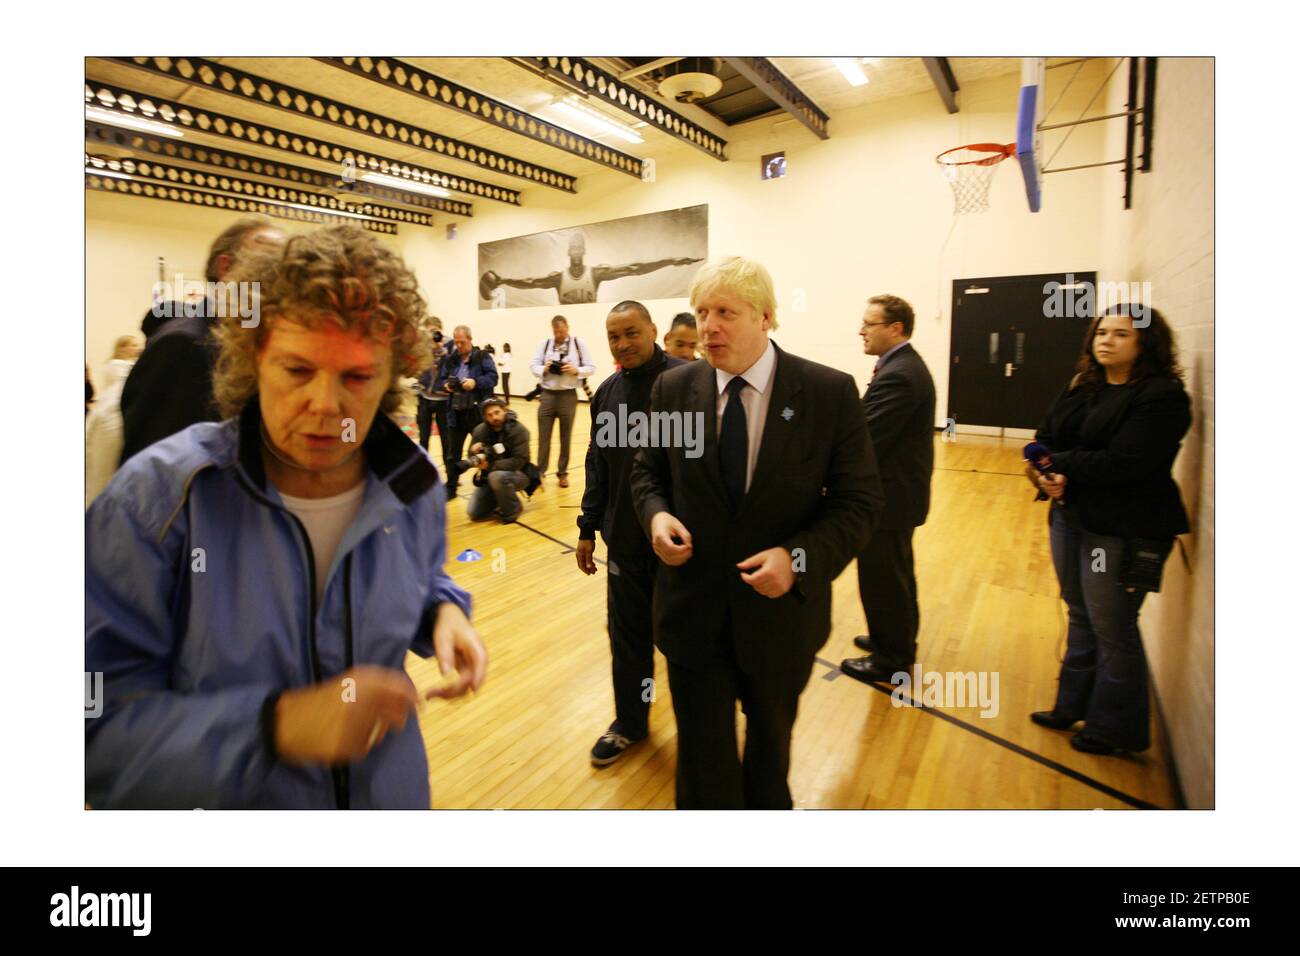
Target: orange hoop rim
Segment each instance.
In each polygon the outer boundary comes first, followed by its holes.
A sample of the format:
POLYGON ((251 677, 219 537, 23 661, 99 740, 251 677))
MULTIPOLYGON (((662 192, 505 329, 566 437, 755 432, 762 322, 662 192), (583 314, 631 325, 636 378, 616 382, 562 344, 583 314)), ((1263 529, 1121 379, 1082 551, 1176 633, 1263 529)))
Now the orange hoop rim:
POLYGON ((969 165, 992 166, 1014 155, 1016 144, 982 143, 978 143, 954 147, 937 154, 936 163, 947 166, 962 166, 969 165), (944 158, 952 154, 964 150, 971 150, 992 153, 988 157, 960 161, 944 158))

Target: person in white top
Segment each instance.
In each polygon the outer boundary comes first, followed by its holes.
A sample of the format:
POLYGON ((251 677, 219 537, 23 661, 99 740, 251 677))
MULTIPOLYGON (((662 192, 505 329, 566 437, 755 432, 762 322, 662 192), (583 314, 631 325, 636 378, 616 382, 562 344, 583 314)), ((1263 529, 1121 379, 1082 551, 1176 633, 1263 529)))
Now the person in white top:
POLYGON ((504 343, 502 353, 496 357, 496 364, 502 387, 502 393, 508 402, 510 397, 509 380, 512 367, 512 360, 511 347, 509 343, 504 343))
POLYGON ((143 348, 135 335, 123 335, 116 340, 112 358, 105 367, 103 375, 103 388, 91 414, 86 418, 86 483, 85 504, 87 508, 109 482, 117 469, 123 446, 123 425, 120 404, 121 392, 130 371, 143 348))
POLYGON ((484 299, 489 299, 496 288, 503 285, 521 289, 555 289, 560 304, 576 304, 597 302, 600 283, 627 277, 644 275, 668 267, 692 265, 702 260, 698 257, 674 257, 612 266, 608 265, 589 266, 585 264, 585 237, 581 231, 575 231, 570 237, 568 247, 569 265, 565 270, 553 272, 545 276, 529 278, 505 278, 490 270, 484 273, 480 280, 480 293, 484 299))
POLYGON ((591 374, 595 367, 589 349, 576 337, 569 333, 567 318, 558 314, 552 321, 553 335, 540 345, 532 360, 531 371, 540 380, 541 402, 538 414, 539 445, 538 466, 541 477, 545 477, 550 459, 550 445, 554 421, 559 420, 561 445, 557 467, 558 484, 562 488, 568 487, 567 473, 573 424, 576 413, 578 380, 591 374))

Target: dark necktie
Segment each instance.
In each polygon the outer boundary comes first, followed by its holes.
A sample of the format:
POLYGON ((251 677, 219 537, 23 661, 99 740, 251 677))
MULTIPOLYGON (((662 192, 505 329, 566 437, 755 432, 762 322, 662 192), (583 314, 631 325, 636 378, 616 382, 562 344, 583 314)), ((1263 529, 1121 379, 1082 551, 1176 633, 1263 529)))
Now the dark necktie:
POLYGON ((738 376, 728 383, 725 390, 728 396, 724 410, 719 442, 720 463, 724 482, 734 504, 739 505, 744 496, 748 461, 748 441, 746 415, 740 396, 746 383, 744 379, 738 376))

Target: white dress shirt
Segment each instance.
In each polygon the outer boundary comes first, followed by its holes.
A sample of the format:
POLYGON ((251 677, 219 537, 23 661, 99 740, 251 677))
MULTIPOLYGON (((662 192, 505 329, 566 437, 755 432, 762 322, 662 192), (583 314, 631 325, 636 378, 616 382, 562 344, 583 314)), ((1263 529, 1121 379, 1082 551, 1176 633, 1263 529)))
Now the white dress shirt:
POLYGON ((595 368, 591 354, 585 343, 581 343, 575 335, 570 334, 566 341, 567 348, 565 354, 561 356, 560 349, 564 345, 557 345, 554 338, 549 338, 540 345, 531 362, 531 371, 540 381, 542 388, 548 390, 571 390, 577 388, 581 379, 590 376, 595 368), (548 370, 549 363, 555 360, 568 363, 579 369, 576 375, 557 374, 548 370))
MULTIPOLYGON (((761 357, 739 375, 746 383, 739 396, 745 413, 748 441, 748 457, 745 486, 746 493, 751 483, 757 460, 767 414, 770 403, 776 363, 776 351, 770 339, 761 357)), ((725 407, 729 399, 725 388, 736 375, 715 368, 715 376, 718 393, 716 409, 718 430, 720 435, 725 407)))

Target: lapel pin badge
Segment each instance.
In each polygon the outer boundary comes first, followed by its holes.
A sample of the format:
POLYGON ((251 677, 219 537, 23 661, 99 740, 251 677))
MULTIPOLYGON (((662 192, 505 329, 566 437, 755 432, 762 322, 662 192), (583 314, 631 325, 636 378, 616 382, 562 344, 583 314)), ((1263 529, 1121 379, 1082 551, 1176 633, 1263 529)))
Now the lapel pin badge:
POLYGON ((785 407, 781 413, 781 417, 788 422, 792 419, 794 415, 794 411, 789 407, 785 407))

